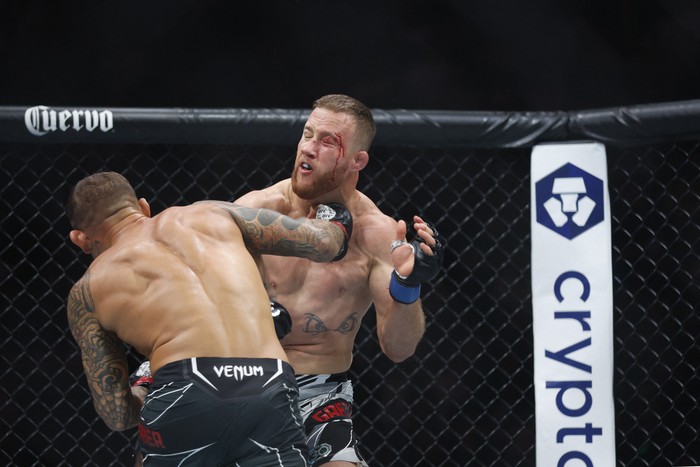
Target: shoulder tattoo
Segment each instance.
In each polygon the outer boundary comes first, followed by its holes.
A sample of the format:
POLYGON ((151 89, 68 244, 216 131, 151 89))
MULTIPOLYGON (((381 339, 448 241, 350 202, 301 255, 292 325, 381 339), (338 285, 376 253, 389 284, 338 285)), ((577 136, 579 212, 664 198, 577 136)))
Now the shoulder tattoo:
POLYGON ((83 277, 73 286, 69 294, 67 306, 68 316, 68 324, 78 342, 80 335, 74 334, 81 331, 86 319, 94 312, 94 300, 89 286, 90 280, 90 273, 88 270, 83 277))

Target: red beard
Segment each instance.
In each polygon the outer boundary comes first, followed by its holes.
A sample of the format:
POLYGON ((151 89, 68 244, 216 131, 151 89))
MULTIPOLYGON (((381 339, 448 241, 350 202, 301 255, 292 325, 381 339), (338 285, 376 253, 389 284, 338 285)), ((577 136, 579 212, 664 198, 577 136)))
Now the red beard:
POLYGON ((292 190, 299 197, 306 200, 314 200, 334 190, 341 184, 337 177, 333 177, 329 175, 314 175, 311 177, 300 177, 298 173, 298 167, 296 167, 293 172, 291 179, 292 190), (302 178, 307 178, 301 182, 299 181, 302 178))

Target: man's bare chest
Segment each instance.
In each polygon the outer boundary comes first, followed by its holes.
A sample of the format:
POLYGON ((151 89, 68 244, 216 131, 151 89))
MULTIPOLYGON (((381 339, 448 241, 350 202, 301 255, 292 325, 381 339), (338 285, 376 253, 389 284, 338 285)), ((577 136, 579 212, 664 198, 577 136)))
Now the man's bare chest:
POLYGON ((331 299, 335 295, 363 293, 367 291, 368 285, 369 268, 361 260, 348 258, 339 262, 323 263, 315 263, 304 259, 280 257, 265 257, 261 270, 261 274, 266 287, 271 296, 275 294, 292 295, 304 295, 321 292, 331 299))

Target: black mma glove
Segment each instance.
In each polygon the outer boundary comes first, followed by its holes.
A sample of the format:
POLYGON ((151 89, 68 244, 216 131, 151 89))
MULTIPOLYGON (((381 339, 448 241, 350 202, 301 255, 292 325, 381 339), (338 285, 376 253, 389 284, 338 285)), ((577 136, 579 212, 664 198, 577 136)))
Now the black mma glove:
POLYGON ((342 259, 347 252, 353 226, 352 217, 349 211, 343 205, 333 203, 331 204, 319 204, 316 213, 316 219, 326 220, 335 223, 341 227, 345 234, 345 240, 338 255, 331 261, 338 261, 342 259))
POLYGON ((137 370, 132 373, 129 377, 129 383, 130 387, 138 386, 142 386, 148 388, 154 381, 150 369, 150 361, 146 360, 141 364, 137 370))
MULTIPOLYGON (((426 223, 434 234, 432 235, 436 242, 435 246, 431 247, 433 254, 431 255, 424 253, 419 245, 425 241, 418 235, 412 224, 409 228, 407 235, 407 243, 410 244, 414 252, 414 266, 412 272, 407 276, 401 276, 395 269, 392 273, 390 284, 390 294, 395 301, 405 304, 410 304, 416 301, 420 296, 420 289, 421 283, 431 280, 436 276, 442 267, 444 255, 444 245, 440 240, 437 229, 433 225, 426 223)), ((392 243, 392 249, 399 246, 404 243, 400 242, 395 247, 392 243)))
POLYGON ((276 334, 280 340, 292 331, 292 321, 289 313, 284 306, 274 301, 270 300, 271 312, 273 318, 276 334))

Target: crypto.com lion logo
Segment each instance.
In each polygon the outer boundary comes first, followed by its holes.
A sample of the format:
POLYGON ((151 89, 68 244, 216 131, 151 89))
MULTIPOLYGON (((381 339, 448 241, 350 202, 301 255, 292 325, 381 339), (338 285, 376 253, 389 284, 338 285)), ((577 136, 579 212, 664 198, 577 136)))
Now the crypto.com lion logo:
POLYGON ((583 233, 604 220, 604 191, 603 181, 570 163, 568 163, 539 180, 535 185, 536 195, 536 220, 540 224, 570 240, 583 233))

